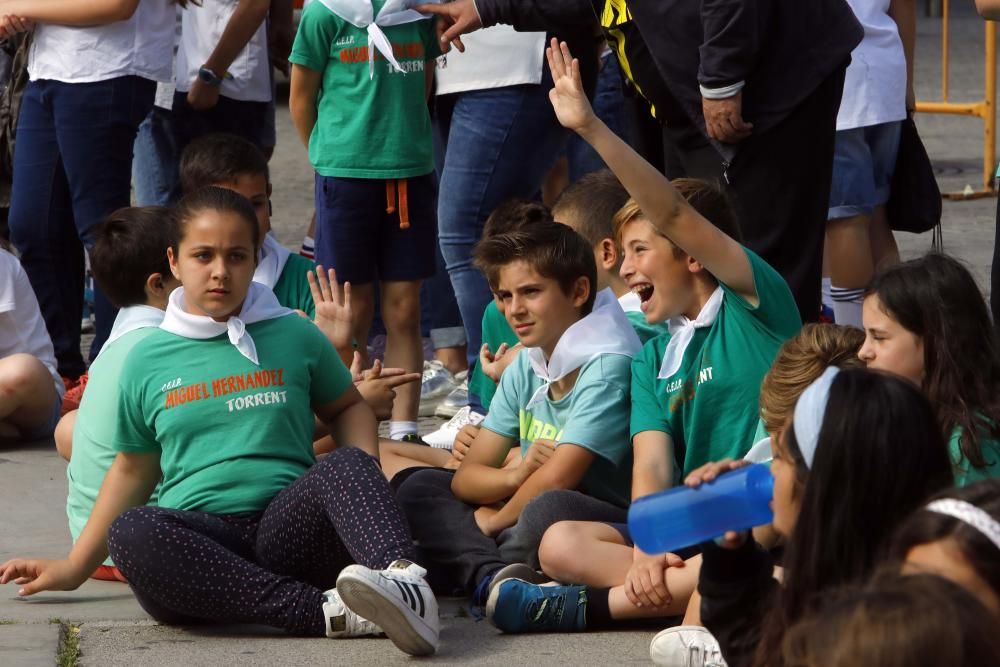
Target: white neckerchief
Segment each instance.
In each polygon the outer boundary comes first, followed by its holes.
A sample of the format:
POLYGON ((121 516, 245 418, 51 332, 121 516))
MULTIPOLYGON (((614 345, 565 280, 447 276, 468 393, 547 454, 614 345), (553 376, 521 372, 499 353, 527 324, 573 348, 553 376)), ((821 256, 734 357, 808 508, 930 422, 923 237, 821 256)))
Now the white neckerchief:
POLYGON ((121 308, 114 322, 113 327, 98 356, 108 349, 114 341, 131 332, 140 329, 158 327, 164 319, 164 311, 154 307, 143 305, 121 308))
POLYGON ((679 370, 685 351, 693 338, 696 330, 710 326, 715 322, 723 304, 724 293, 721 287, 717 287, 694 321, 682 315, 670 318, 667 322, 667 328, 671 336, 665 351, 657 379, 666 379, 672 377, 679 370))
POLYGON ((193 339, 209 339, 228 333, 229 340, 243 356, 256 365, 260 366, 254 341, 246 330, 246 326, 258 322, 293 314, 292 310, 281 306, 270 289, 258 283, 251 282, 249 291, 239 315, 230 317, 226 322, 218 322, 210 317, 190 314, 184 308, 184 288, 180 287, 173 291, 169 297, 167 309, 160 328, 180 336, 193 339))
POLYGON ((370 0, 319 0, 322 4, 339 17, 358 28, 366 30, 368 35, 368 55, 370 79, 374 74, 374 61, 376 48, 398 72, 405 72, 395 58, 391 44, 381 28, 424 20, 431 17, 409 8, 415 5, 427 2, 436 4, 442 0, 387 0, 376 17, 370 0))
POLYGON ((259 254, 259 259, 257 268, 254 274, 253 280, 264 285, 273 290, 282 273, 291 253, 275 239, 271 232, 265 235, 259 254))
POLYGON ((637 312, 641 313, 641 300, 637 293, 630 290, 617 299, 624 312, 637 312))
POLYGON ((525 351, 535 375, 544 382, 532 395, 525 408, 530 409, 544 399, 551 384, 563 378, 600 354, 617 354, 632 358, 641 348, 641 342, 610 289, 606 289, 597 294, 592 312, 568 328, 559 339, 550 359, 546 360, 541 348, 530 348, 525 351))

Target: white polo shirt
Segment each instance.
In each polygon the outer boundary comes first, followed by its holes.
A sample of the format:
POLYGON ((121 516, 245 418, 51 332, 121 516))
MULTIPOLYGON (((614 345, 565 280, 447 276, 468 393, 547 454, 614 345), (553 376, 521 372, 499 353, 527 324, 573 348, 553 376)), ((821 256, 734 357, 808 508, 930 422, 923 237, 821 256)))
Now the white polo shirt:
MULTIPOLYGON (((199 71, 218 44, 226 27, 240 0, 209 0, 198 6, 190 3, 182 13, 181 36, 176 61, 176 88, 178 92, 188 92, 199 71)), ((221 96, 240 101, 269 102, 272 98, 272 85, 265 20, 227 70, 232 77, 225 79, 221 86, 221 96)))

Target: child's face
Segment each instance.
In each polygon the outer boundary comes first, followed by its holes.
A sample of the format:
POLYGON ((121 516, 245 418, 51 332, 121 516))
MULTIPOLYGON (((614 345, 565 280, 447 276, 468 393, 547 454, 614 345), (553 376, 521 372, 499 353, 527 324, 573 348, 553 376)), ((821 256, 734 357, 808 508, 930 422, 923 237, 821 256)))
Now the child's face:
POLYGON ((771 471, 774 478, 773 494, 771 508, 774 514, 773 525, 776 532, 785 537, 789 536, 794 529, 799 513, 799 501, 795 494, 796 476, 796 465, 788 456, 784 447, 783 439, 780 435, 772 440, 773 459, 771 465, 771 471))
POLYGON ((265 174, 240 174, 234 181, 230 182, 213 184, 214 186, 231 190, 240 194, 249 200, 253 206, 257 217, 261 238, 271 230, 270 218, 270 204, 271 186, 265 174))
POLYGON ((957 543, 950 538, 915 546, 908 552, 902 568, 904 574, 930 573, 948 579, 961 586, 980 599, 985 606, 1000 617, 1000 599, 989 584, 981 578, 968 561, 957 543))
POLYGON ((208 316, 221 322, 238 313, 246 297, 255 269, 255 249, 249 225, 235 213, 208 210, 201 212, 185 224, 176 257, 172 248, 167 250, 171 271, 184 287, 185 305, 189 313, 208 316))
POLYGON ((924 375, 924 352, 922 339, 906 329, 884 311, 877 294, 872 294, 865 298, 863 305, 863 322, 865 333, 865 340, 858 354, 859 358, 870 368, 886 371, 910 380, 918 387, 922 386, 924 375))
POLYGON ((686 255, 678 257, 674 252, 674 246, 669 240, 657 233, 652 224, 645 220, 637 219, 626 224, 623 229, 622 238, 624 257, 620 272, 622 278, 631 290, 637 293, 641 300, 641 309, 649 323, 662 322, 672 317, 688 313, 695 304, 694 277, 700 266, 686 255))
POLYGON ((526 261, 516 261, 502 267, 499 274, 499 282, 496 295, 500 302, 500 309, 521 343, 526 347, 540 347, 547 356, 551 355, 557 342, 567 328, 580 319, 580 309, 589 297, 589 281, 584 277, 579 278, 568 296, 556 280, 539 275, 526 261))

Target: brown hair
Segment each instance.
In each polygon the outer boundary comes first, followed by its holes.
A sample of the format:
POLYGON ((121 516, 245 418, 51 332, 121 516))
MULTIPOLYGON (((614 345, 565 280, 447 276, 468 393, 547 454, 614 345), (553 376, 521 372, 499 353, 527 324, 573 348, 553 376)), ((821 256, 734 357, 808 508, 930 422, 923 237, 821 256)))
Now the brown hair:
POLYGON ((783 664, 796 667, 853 667, 871 665, 882 667, 906 667, 976 665, 1000 665, 1000 636, 997 632, 996 619, 965 589, 945 579, 931 575, 912 575, 882 579, 865 588, 845 590, 788 631, 782 643, 781 655, 783 664))
POLYGON ((589 297, 581 310, 583 315, 590 314, 596 295, 596 265, 592 250, 584 238, 567 226, 550 222, 540 222, 481 240, 474 249, 475 265, 485 273, 490 284, 495 290, 498 285, 500 269, 516 261, 524 261, 540 275, 557 281, 565 294, 570 294, 573 286, 581 276, 589 280, 589 297))
POLYGON ((250 201, 235 191, 215 186, 207 186, 186 194, 174 207, 176 227, 172 247, 175 254, 179 253, 179 245, 185 236, 187 224, 195 217, 201 213, 208 210, 231 213, 240 218, 248 227, 255 250, 259 249, 262 241, 256 214, 250 201))
POLYGON ((761 417, 768 432, 773 433, 780 431, 788 424, 797 401, 802 392, 830 366, 843 368, 864 366, 856 355, 864 341, 864 332, 852 327, 833 325, 806 324, 797 335, 787 341, 781 346, 771 367, 762 381, 759 401, 761 417))
POLYGON ((534 201, 519 199, 511 199, 500 204, 489 216, 485 222, 482 233, 482 238, 487 238, 519 229, 523 226, 543 222, 554 223, 551 211, 544 205, 534 201))
POLYGON ((166 248, 174 246, 176 239, 176 222, 170 209, 156 206, 123 208, 113 213, 96 229, 94 244, 89 252, 92 271, 97 284, 112 303, 119 308, 145 304, 147 299, 145 288, 148 278, 156 272, 168 280, 171 276, 166 248))
POLYGON ((262 176, 269 181, 269 172, 267 159, 257 146, 247 140, 235 135, 224 133, 213 133, 201 137, 192 142, 184 149, 179 162, 179 178, 183 193, 190 193, 202 187, 235 182, 241 176, 262 176))
POLYGON ((572 218, 577 230, 593 247, 607 238, 615 239, 616 235, 613 221, 617 213, 629 200, 628 193, 611 171, 606 169, 586 174, 563 191, 553 206, 553 215, 565 222, 565 218, 572 218))

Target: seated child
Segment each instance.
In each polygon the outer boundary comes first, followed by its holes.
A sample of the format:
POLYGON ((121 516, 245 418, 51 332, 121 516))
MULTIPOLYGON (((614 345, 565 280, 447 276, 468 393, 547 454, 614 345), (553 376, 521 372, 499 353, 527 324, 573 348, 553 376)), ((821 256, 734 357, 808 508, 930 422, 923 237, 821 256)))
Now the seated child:
POLYGON ((909 379, 923 390, 935 408, 940 428, 946 437, 955 471, 955 481, 958 486, 1000 475, 1000 346, 984 300, 973 276, 959 261, 942 254, 932 253, 923 257, 889 267, 878 273, 866 290, 863 305, 863 321, 867 337, 859 355, 868 367, 888 371, 909 379))
POLYGON ((58 373, 52 344, 40 312, 38 302, 25 271, 7 243, 0 238, 0 441, 37 440, 50 437, 58 421, 65 387, 58 373))
POLYGON ((668 331, 663 323, 649 323, 640 308, 641 302, 638 294, 630 289, 620 275, 623 254, 616 240, 614 220, 619 210, 628 203, 629 194, 613 174, 607 169, 587 174, 565 189, 553 206, 553 215, 557 222, 568 225, 583 236, 592 245, 598 269, 598 290, 611 288, 643 343, 668 331))
POLYGON ((630 357, 640 348, 638 338, 613 297, 595 303, 596 266, 586 241, 566 226, 542 222, 480 241, 474 255, 502 303, 504 316, 525 349, 504 372, 489 413, 457 472, 431 469, 416 471, 398 486, 397 494, 414 534, 428 560, 481 605, 491 577, 508 563, 534 561, 539 538, 552 520, 587 517, 623 521, 628 498, 630 462, 627 432, 630 357), (513 447, 520 447, 521 460, 515 468, 501 467, 513 447))
POLYGON ((183 285, 171 293, 162 325, 135 344, 122 366, 115 438, 118 454, 107 474, 87 524, 66 560, 12 560, 0 565, 0 583, 19 582, 21 595, 77 588, 110 553, 145 610, 162 623, 187 625, 198 621, 269 625, 299 636, 338 637, 384 632, 402 651, 419 656, 435 652, 439 642, 438 603, 423 578, 405 520, 378 466, 376 421, 331 344, 314 325, 278 303, 271 290, 252 280, 261 239, 255 213, 245 198, 226 189, 208 187, 185 196, 178 205, 176 239, 167 250, 171 272, 183 285), (320 417, 341 446, 317 463, 312 450, 314 414, 320 417), (158 507, 142 506, 160 481, 158 507))
MULTIPOLYGON (((116 456, 115 440, 120 382, 126 357, 139 342, 155 332, 162 321, 170 292, 180 284, 170 271, 166 250, 174 241, 174 221, 168 209, 156 207, 122 209, 112 214, 99 228, 90 255, 95 280, 114 305, 120 309, 109 337, 90 369, 90 380, 77 411, 67 414, 60 423, 61 430, 72 423, 72 439, 63 437, 58 443, 61 453, 70 462, 67 468, 68 492, 66 509, 73 542, 78 539, 91 514, 102 483, 116 456)), ((93 576, 98 579, 125 580, 108 558, 93 576)), ((155 504, 155 492, 150 502, 155 504)))

